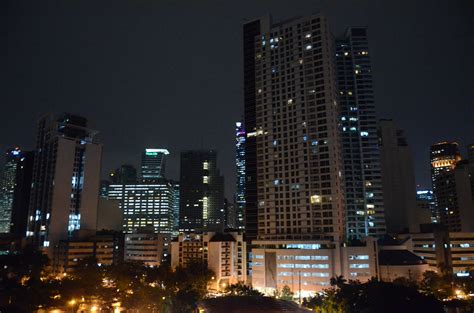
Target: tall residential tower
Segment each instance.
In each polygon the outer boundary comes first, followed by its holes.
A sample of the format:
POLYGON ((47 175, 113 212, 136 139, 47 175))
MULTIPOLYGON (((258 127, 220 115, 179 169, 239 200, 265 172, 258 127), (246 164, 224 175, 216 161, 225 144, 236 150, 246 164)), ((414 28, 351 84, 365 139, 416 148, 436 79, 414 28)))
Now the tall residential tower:
POLYGON ((245 206, 245 181, 246 177, 245 160, 245 147, 246 135, 245 131, 244 126, 241 122, 237 122, 236 125, 236 173, 237 171, 236 180, 235 209, 235 220, 237 229, 242 230, 245 228, 244 222, 245 206))
POLYGON ((57 245, 59 241, 71 237, 73 232, 80 229, 96 230, 98 196, 100 180, 100 170, 102 147, 95 139, 97 132, 92 130, 88 127, 86 118, 77 115, 65 114, 59 116, 48 114, 39 119, 29 212, 29 222, 27 236, 41 248, 45 248, 51 256, 53 246, 57 245))
POLYGON ((378 145, 377 124, 374 99, 371 64, 369 52, 367 28, 358 27, 348 28, 345 36, 336 41, 336 59, 339 109, 342 132, 342 146, 345 186, 346 226, 346 233, 348 238, 358 238, 366 236, 382 236, 386 230, 385 224, 379 149, 378 145))
POLYGON ((246 233, 248 239, 317 239, 340 240, 344 237, 344 209, 343 184, 339 132, 339 109, 336 90, 336 80, 333 55, 334 47, 326 18, 321 14, 294 19, 280 23, 272 23, 271 18, 266 17, 246 23, 244 27, 244 96, 246 139, 245 149, 246 177, 245 195, 246 205, 246 233))

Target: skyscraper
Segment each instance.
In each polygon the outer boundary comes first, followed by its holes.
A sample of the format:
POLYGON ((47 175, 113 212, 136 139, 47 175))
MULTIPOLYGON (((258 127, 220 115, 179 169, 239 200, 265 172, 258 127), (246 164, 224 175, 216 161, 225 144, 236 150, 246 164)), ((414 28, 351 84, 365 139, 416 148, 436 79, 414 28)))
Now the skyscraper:
POLYGON ((385 207, 385 216, 388 233, 398 233, 403 231, 418 232, 419 228, 417 216, 416 188, 414 167, 411 149, 402 131, 397 128, 392 120, 381 120, 379 123, 379 132, 381 162, 383 189, 383 196, 385 207))
POLYGON ((41 248, 46 248, 48 253, 52 253, 52 249, 60 240, 69 238, 75 230, 82 229, 96 229, 97 207, 100 178, 100 169, 102 146, 95 139, 97 132, 88 128, 86 118, 75 115, 65 114, 59 116, 48 114, 39 119, 29 212, 29 222, 27 236, 41 248))
POLYGON ((437 215, 440 223, 446 226, 449 232, 467 232, 474 231, 474 189, 472 175, 472 167, 469 160, 462 160, 457 143, 453 142, 442 142, 431 146, 431 171, 434 197, 437 215))
POLYGON ((242 122, 236 122, 236 170, 237 174, 235 201, 235 227, 240 230, 243 230, 245 225, 244 223, 245 203, 245 180, 246 176, 245 163, 245 147, 246 135, 244 127, 242 122))
MULTIPOLYGON (((454 169, 456 165, 461 159, 461 157, 458 145, 456 142, 441 142, 431 146, 430 156, 431 170, 431 178, 433 185, 437 178, 443 173, 448 172, 454 169)), ((436 201, 436 190, 433 190, 435 194, 435 203, 436 201)))
POLYGON ((160 149, 148 148, 142 153, 141 168, 141 183, 151 183, 155 182, 164 177, 165 171, 165 161, 166 157, 169 153, 169 151, 165 149, 160 149))
POLYGON ((15 238, 19 239, 25 236, 28 213, 28 206, 30 194, 32 171, 34 156, 33 152, 26 152, 17 147, 7 151, 2 178, 0 182, 0 233, 6 233, 15 238))
POLYGON ((224 223, 224 181, 217 167, 217 153, 213 150, 195 150, 193 151, 186 151, 181 153, 180 178, 180 231, 191 232, 198 230, 222 228, 224 223))
POLYGON ((378 140, 370 55, 367 29, 362 27, 353 27, 348 29, 344 37, 336 40, 336 56, 337 78, 339 96, 340 120, 342 131, 342 145, 345 185, 346 229, 347 237, 380 236, 384 234, 386 230, 384 214, 384 209, 378 140))
POLYGON ((244 99, 246 136, 245 149, 246 180, 245 191, 246 209, 245 214, 247 239, 318 239, 341 240, 344 235, 344 207, 342 169, 340 148, 336 83, 333 52, 334 46, 326 18, 320 14, 294 19, 280 23, 272 23, 270 16, 244 24, 244 99))
POLYGON ((109 174, 110 181, 114 184, 135 184, 138 182, 137 177, 137 171, 136 169, 133 165, 125 164, 119 167, 109 174))
POLYGON ((170 235, 174 228, 174 209, 175 193, 173 184, 163 179, 159 182, 144 184, 114 184, 109 186, 109 200, 117 200, 123 212, 123 231, 126 233, 132 233, 137 231, 143 227, 151 227, 155 233, 166 234, 170 235))

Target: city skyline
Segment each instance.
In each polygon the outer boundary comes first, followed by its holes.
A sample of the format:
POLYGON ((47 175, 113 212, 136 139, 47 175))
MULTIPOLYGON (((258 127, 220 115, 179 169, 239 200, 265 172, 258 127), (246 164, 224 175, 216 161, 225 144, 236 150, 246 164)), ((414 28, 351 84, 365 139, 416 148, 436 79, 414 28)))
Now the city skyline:
POLYGON ((34 126, 40 115, 48 111, 77 113, 88 118, 95 129, 99 129, 104 148, 103 176, 123 163, 135 163, 137 154, 145 147, 156 146, 167 148, 170 152, 167 171, 170 178, 178 179, 179 154, 182 150, 203 148, 219 150, 221 169, 226 179, 226 197, 231 200, 235 189, 234 176, 234 123, 242 116, 241 25, 246 21, 271 12, 277 21, 322 9, 328 15, 334 34, 341 35, 346 27, 353 25, 368 26, 374 73, 375 96, 379 118, 391 118, 404 130, 413 149, 418 184, 429 189, 429 145, 441 141, 458 141, 462 149, 472 141, 473 114, 468 95, 458 90, 469 90, 473 62, 466 57, 474 41, 468 29, 468 4, 464 2, 411 4, 412 10, 405 11, 404 24, 397 24, 400 8, 393 1, 372 8, 362 1, 358 6, 348 4, 305 1, 288 8, 288 1, 277 1, 270 6, 265 1, 257 4, 244 3, 241 8, 235 7, 232 16, 223 15, 224 7, 208 3, 178 13, 188 20, 183 26, 161 16, 161 9, 175 11, 173 5, 161 4, 133 5, 123 1, 106 13, 109 25, 105 25, 97 13, 101 4, 66 5, 62 7, 49 8, 55 17, 48 21, 41 20, 42 28, 30 29, 28 17, 37 22, 43 7, 22 8, 20 3, 6 3, 10 18, 5 21, 14 31, 2 40, 8 44, 7 56, 9 60, 6 73, 1 79, 10 86, 2 101, 6 106, 1 122, 3 132, 0 142, 2 150, 18 145, 28 149, 34 149, 34 126), (172 50, 178 57, 187 54, 188 44, 179 38, 189 37, 186 31, 190 25, 200 25, 193 30, 201 35, 198 43, 194 38, 188 43, 194 47, 193 57, 171 67, 167 64, 172 50), (168 26, 175 27, 180 36, 162 34, 168 26), (217 53, 211 43, 217 36, 223 43, 217 53), (24 42, 35 42, 39 35, 43 39, 33 50, 24 42), (82 17, 88 15, 92 28, 84 28, 82 17), (76 77, 77 66, 84 63, 88 68, 76 77), (156 50, 162 40, 170 43, 170 48, 156 50), (22 78, 23 73, 32 74, 35 84, 22 78), (23 128, 15 127, 21 111, 23 128), (450 62, 438 64, 440 56, 448 58, 450 62), (76 50, 81 39, 90 43, 76 50), (34 56, 35 66, 23 61, 34 56), (35 73, 47 73, 40 81, 35 73), (128 17, 123 25, 118 16, 128 17), (55 40, 67 34, 68 40, 55 40), (181 119, 184 126, 177 126, 176 121, 181 119), (175 87, 169 85, 168 81, 179 83, 175 87), (156 124, 155 118, 167 116, 156 124), (42 53, 47 46, 53 52, 42 53), (194 87, 190 81, 201 81, 194 87), (440 16, 446 21, 439 26, 440 16), (183 88, 190 88, 190 92, 181 92, 183 88), (169 132, 173 127, 180 127, 177 131, 169 132), (105 63, 102 54, 111 60, 105 63), (61 23, 63 27, 55 28, 56 23, 61 23), (47 72, 40 63, 48 66, 47 72), (209 14, 213 18, 204 21, 209 14), (424 12, 415 16, 415 11, 424 12), (437 42, 438 36, 444 40, 437 42))

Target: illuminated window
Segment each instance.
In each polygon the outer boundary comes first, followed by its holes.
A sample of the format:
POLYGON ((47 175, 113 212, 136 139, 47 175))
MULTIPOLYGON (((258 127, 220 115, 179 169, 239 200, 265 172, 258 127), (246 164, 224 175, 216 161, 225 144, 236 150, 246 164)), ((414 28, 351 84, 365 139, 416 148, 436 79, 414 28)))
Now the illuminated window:
POLYGON ((209 177, 207 176, 203 176, 203 182, 204 184, 208 184, 209 182, 209 177))
POLYGON ((203 168, 204 170, 208 170, 209 164, 206 160, 204 163, 203 161, 203 168))

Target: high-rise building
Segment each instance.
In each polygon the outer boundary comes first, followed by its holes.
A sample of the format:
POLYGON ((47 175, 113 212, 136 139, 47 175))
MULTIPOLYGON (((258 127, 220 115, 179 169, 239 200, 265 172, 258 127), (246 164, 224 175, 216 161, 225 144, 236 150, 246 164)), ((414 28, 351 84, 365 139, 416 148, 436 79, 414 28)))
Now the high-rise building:
POLYGON ((173 202, 173 231, 176 235, 177 234, 179 229, 179 220, 180 200, 180 186, 179 182, 174 181, 170 181, 173 187, 173 195, 174 199, 173 202))
POLYGON ((119 167, 109 174, 110 181, 114 184, 135 184, 138 182, 137 177, 137 171, 135 167, 131 165, 125 164, 119 167))
POLYGON ((339 107, 337 99, 334 60, 334 45, 327 20, 323 15, 318 14, 307 17, 298 18, 280 23, 272 23, 271 18, 266 17, 246 23, 243 30, 245 128, 246 132, 245 151, 246 180, 245 191, 245 228, 248 241, 258 238, 267 240, 295 238, 341 240, 345 234, 344 227, 343 171, 341 160, 339 126, 339 107))
POLYGON ((162 149, 148 148, 142 153, 141 166, 141 183, 152 183, 165 177, 165 165, 166 155, 169 155, 169 151, 166 149, 162 149))
POLYGON ((180 224, 179 231, 190 232, 197 230, 222 228, 224 225, 224 180, 217 167, 217 153, 213 150, 195 150, 193 151, 186 151, 181 153, 180 182, 180 224))
POLYGON ((426 220, 426 223, 439 223, 437 218, 435 205, 433 191, 431 190, 417 190, 416 203, 417 201, 417 213, 418 217, 417 220, 421 225, 426 220))
POLYGON ((457 142, 441 142, 431 146, 430 156, 431 170, 431 176, 437 220, 446 226, 450 232, 461 231, 470 231, 470 226, 461 224, 462 219, 464 224, 467 222, 466 217, 470 216, 472 197, 469 201, 469 195, 473 192, 470 190, 469 167, 462 164, 459 148, 457 142))
MULTIPOLYGON (((456 142, 441 142, 431 146, 430 156, 431 170, 431 177, 433 185, 435 181, 440 174, 451 171, 455 168, 457 163, 461 160, 461 157, 458 145, 456 142)), ((436 192, 434 189, 435 195, 436 200, 436 192)))
POLYGON ((449 232, 474 232, 474 197, 472 185, 472 177, 469 168, 469 164, 467 160, 462 160, 457 163, 454 169, 447 171, 438 174, 433 185, 436 206, 440 219, 440 223, 446 226, 449 232))
POLYGON ((237 174, 235 201, 235 223, 234 227, 240 230, 245 229, 244 219, 245 207, 245 186, 246 182, 245 157, 245 147, 246 135, 244 127, 242 122, 236 122, 236 170, 237 174))
POLYGON ((39 119, 29 211, 27 236, 36 244, 52 255, 52 247, 58 244, 60 240, 68 239, 74 231, 81 229, 96 230, 97 207, 100 179, 100 170, 102 147, 95 139, 97 132, 92 130, 88 127, 86 118, 69 114, 63 114, 59 116, 48 114, 39 119))
POLYGON ((369 51, 368 33, 367 28, 359 27, 353 27, 348 29, 344 37, 336 40, 336 55, 337 78, 339 97, 340 120, 342 131, 342 146, 345 186, 346 226, 347 237, 381 236, 386 232, 380 161, 380 154, 378 146, 377 123, 375 108, 371 62, 369 51))
POLYGON ((133 233, 142 227, 153 227, 155 233, 164 234, 171 234, 174 228, 174 209, 175 191, 172 184, 165 180, 161 180, 151 184, 133 184, 129 185, 125 184, 113 185, 109 185, 109 200, 118 200, 120 209, 123 211, 123 231, 126 233, 133 233))
POLYGON ((26 152, 17 147, 7 151, 6 156, 3 173, 0 183, 0 233, 8 234, 15 239, 20 239, 26 235, 26 227, 28 216, 28 207, 30 195, 31 181, 34 156, 34 152, 26 152))
POLYGON ((385 209, 385 217, 388 233, 411 232, 415 232, 419 231, 419 227, 417 219, 417 212, 416 189, 414 166, 411 149, 402 131, 397 128, 392 120, 381 120, 379 123, 379 131, 380 159, 383 187, 383 197, 385 209))

